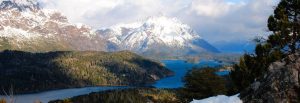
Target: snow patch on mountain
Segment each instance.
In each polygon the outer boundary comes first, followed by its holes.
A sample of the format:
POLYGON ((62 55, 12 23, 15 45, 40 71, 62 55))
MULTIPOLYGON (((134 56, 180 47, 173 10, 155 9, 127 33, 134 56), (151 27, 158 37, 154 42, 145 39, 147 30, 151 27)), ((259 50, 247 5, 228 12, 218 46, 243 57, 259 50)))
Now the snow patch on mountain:
POLYGON ((13 28, 8 26, 9 27, 4 27, 4 30, 0 30, 0 35, 1 33, 0 37, 12 37, 16 38, 29 39, 35 37, 33 36, 38 36, 31 33, 29 33, 29 32, 22 29, 13 28))
POLYGON ((31 27, 32 29, 38 26, 46 23, 46 22, 50 20, 48 18, 51 16, 43 14, 43 12, 42 11, 37 13, 35 12, 19 12, 15 10, 9 10, 5 11, 0 11, 0 22, 3 29, 0 34, 1 37, 7 37, 16 35, 23 36, 27 38, 30 38, 30 36, 35 36, 39 33, 30 33, 31 31, 30 32, 31 27), (14 27, 17 26, 18 26, 18 28, 14 27), (44 16, 41 16, 42 15, 44 16), (13 32, 15 33, 12 33, 13 32))

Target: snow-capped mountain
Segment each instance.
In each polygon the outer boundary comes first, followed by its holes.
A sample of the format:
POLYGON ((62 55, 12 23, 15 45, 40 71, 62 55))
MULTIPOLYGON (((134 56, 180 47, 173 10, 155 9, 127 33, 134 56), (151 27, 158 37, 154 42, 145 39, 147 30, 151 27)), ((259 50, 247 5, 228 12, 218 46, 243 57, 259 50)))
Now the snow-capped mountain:
POLYGON ((1 0, 0 9, 0 50, 7 49, 21 50, 32 51, 41 51, 64 50, 104 50, 105 46, 103 40, 96 35, 95 31, 88 26, 84 25, 75 25, 68 22, 68 19, 59 12, 54 10, 41 9, 38 2, 35 0, 1 0))
POLYGON ((120 24, 99 30, 98 30, 97 34, 109 41, 108 46, 110 50, 129 50, 144 54, 170 54, 174 53, 174 55, 181 55, 194 53, 207 52, 218 52, 218 50, 212 46, 200 37, 196 32, 192 30, 190 26, 184 24, 175 18, 170 18, 163 16, 156 17, 151 17, 143 21, 126 24, 120 24))
POLYGON ((60 12, 53 10, 42 9, 36 0, 0 0, 0 50, 9 49, 31 51, 44 51, 67 50, 75 50, 84 51, 88 50, 101 51, 113 51, 128 50, 145 55, 169 55, 174 56, 192 54, 198 54, 204 52, 217 52, 219 51, 204 40, 195 32, 188 25, 184 24, 175 18, 169 18, 164 16, 152 17, 147 18, 145 21, 141 21, 128 24, 120 24, 98 30, 94 30, 90 27, 86 25, 78 25, 69 23, 67 17, 63 16, 60 12))

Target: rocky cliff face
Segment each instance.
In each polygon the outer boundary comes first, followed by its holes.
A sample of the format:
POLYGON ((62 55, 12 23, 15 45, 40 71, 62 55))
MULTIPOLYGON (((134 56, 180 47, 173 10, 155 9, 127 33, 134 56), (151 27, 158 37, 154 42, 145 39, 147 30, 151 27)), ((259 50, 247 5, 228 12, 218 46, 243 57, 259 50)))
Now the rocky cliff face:
POLYGON ((300 101, 300 52, 297 52, 296 54, 290 55, 286 58, 281 61, 275 62, 270 65, 267 72, 262 79, 255 82, 246 90, 241 93, 241 97, 244 102, 247 103, 299 103, 300 101))

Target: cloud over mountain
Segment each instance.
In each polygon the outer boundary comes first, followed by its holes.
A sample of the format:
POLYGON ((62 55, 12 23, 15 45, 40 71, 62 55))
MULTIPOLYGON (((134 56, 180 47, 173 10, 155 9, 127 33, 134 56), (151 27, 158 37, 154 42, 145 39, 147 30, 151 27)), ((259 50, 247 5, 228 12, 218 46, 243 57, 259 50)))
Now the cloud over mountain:
POLYGON ((71 0, 40 0, 45 8, 53 8, 58 9, 64 13, 69 18, 71 22, 78 23, 78 22, 90 25, 96 28, 105 27, 123 22, 124 23, 132 22, 138 20, 144 19, 150 16, 163 15, 179 18, 182 21, 190 25, 205 38, 212 42, 225 40, 228 41, 240 39, 246 40, 250 39, 258 34, 265 34, 266 19, 272 12, 273 7, 279 0, 239 0, 241 1, 233 0, 71 0), (238 34, 240 38, 235 38, 238 34))

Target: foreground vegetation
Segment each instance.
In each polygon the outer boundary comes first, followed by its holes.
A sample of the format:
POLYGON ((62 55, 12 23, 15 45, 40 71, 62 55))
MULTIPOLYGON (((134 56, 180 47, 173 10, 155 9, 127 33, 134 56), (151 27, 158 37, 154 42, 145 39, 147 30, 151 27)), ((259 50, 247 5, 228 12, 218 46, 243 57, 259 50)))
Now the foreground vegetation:
POLYGON ((51 103, 147 103, 151 102, 156 103, 179 103, 179 101, 176 95, 176 91, 175 90, 165 89, 145 88, 134 88, 136 89, 118 90, 108 91, 95 93, 91 93, 87 95, 77 96, 76 97, 63 100, 59 100, 48 102, 51 103))
POLYGON ((268 28, 271 33, 268 38, 260 38, 256 39, 257 45, 254 53, 246 54, 240 59, 240 63, 235 65, 233 70, 230 76, 239 90, 241 99, 245 102, 252 103, 272 102, 289 103, 300 103, 299 95, 300 97, 299 74, 299 68, 300 32, 300 0, 281 0, 277 6, 274 11, 274 14, 269 17, 268 22, 268 28))
POLYGON ((0 52, 0 81, 2 89, 7 90, 13 89, 15 93, 38 92, 43 90, 63 88, 76 87, 104 85, 106 86, 115 85, 113 86, 124 85, 146 85, 152 83, 161 78, 169 76, 173 74, 170 70, 166 69, 162 64, 149 60, 130 52, 125 51, 113 53, 101 52, 59 52, 37 53, 33 53, 17 51, 7 51, 0 52))
POLYGON ((232 83, 232 82, 228 75, 222 76, 220 76, 216 74, 217 70, 216 68, 210 68, 207 67, 203 68, 193 69, 187 73, 183 80, 185 84, 183 88, 179 89, 179 94, 178 94, 181 100, 181 101, 188 102, 192 101, 194 99, 201 99, 213 96, 220 95, 233 95, 236 93, 236 89, 232 83))

